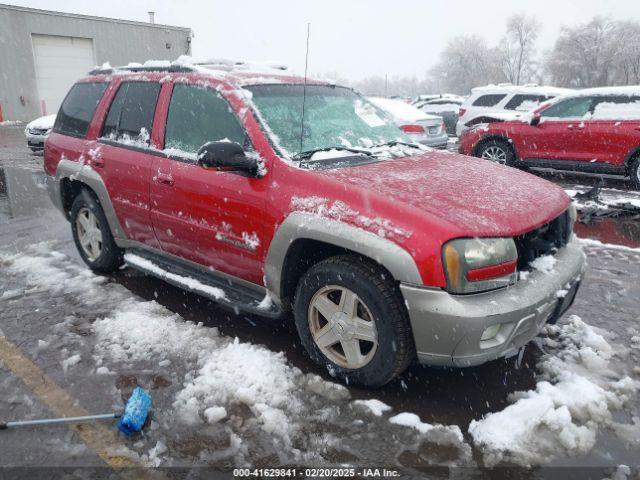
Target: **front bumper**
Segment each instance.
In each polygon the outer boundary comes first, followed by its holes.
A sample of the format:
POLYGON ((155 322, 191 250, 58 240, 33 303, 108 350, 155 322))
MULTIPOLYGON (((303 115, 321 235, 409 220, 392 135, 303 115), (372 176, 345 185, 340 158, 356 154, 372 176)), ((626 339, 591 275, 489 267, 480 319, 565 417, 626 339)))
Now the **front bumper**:
POLYGON ((449 137, 444 129, 443 129, 441 134, 434 136, 425 135, 418 141, 422 144, 429 147, 439 149, 443 149, 447 147, 449 137))
POLYGON ((484 293, 468 295, 452 295, 443 290, 401 284, 400 288, 407 304, 419 362, 428 365, 464 367, 478 365, 497 358, 510 355, 534 338, 548 321, 554 321, 570 307, 585 268, 585 257, 579 245, 572 241, 555 255, 556 261, 553 271, 549 273, 534 271, 511 287, 484 293), (499 332, 494 338, 487 340, 480 339, 487 326, 500 324, 499 332), (559 291, 570 290, 564 297, 559 297, 559 291))
POLYGON ((26 133, 27 144, 29 148, 45 149, 44 148, 44 143, 48 135, 36 135, 28 133, 26 133))

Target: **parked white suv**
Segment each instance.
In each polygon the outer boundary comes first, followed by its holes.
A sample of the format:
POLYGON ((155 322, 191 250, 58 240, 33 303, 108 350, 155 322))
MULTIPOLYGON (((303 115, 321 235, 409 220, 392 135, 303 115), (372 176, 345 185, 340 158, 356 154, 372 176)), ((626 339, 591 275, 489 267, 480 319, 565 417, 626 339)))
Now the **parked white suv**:
POLYGON ((487 115, 494 116, 498 114, 502 120, 510 120, 518 118, 522 113, 530 111, 538 107, 542 103, 558 96, 574 92, 572 90, 547 86, 539 86, 535 84, 529 84, 521 86, 516 86, 509 84, 499 84, 473 88, 471 94, 460 107, 459 118, 456 127, 456 133, 459 137, 463 131, 477 123, 482 123, 487 115))

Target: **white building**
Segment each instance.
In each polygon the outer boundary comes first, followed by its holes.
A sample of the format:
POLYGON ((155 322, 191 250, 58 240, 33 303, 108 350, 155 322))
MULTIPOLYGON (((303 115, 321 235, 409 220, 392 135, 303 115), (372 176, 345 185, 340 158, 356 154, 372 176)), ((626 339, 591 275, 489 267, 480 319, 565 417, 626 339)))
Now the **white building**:
POLYGON ((174 60, 181 55, 190 53, 192 32, 189 28, 155 24, 151 12, 149 23, 56 12, 0 4, 0 120, 16 120, 29 121, 39 116, 56 112, 70 87, 77 79, 85 75, 95 66, 108 62, 112 65, 124 65, 130 62, 143 62, 148 59, 165 60, 174 60))

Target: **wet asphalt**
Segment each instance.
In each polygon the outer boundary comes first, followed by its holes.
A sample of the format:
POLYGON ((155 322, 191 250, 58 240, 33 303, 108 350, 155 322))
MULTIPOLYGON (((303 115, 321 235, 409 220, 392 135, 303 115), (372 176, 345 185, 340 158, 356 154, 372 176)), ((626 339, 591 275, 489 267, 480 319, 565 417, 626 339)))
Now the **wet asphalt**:
MULTIPOLYGON (((215 454, 230 451, 232 436, 227 429, 193 429, 182 427, 163 417, 162 408, 169 408, 177 391, 181 388, 185 369, 176 364, 163 368, 152 362, 127 366, 109 365, 112 375, 95 375, 91 324, 115 306, 108 303, 88 306, 63 289, 55 293, 43 288, 27 288, 23 277, 4 275, 0 264, 0 291, 16 292, 7 298, 0 298, 0 332, 88 411, 107 412, 117 409, 136 384, 150 389, 154 398, 154 417, 145 434, 135 439, 120 439, 127 448, 141 456, 161 440, 168 445, 173 467, 209 467, 215 472, 227 472, 236 465, 237 456, 215 454), (82 362, 65 372, 60 360, 72 352, 81 352, 82 362)), ((328 464, 339 465, 348 462, 364 466, 384 466, 398 470, 403 477, 458 478, 603 478, 619 464, 638 466, 639 452, 609 432, 601 432, 594 450, 584 456, 555 460, 545 466, 595 467, 572 477, 568 470, 548 470, 542 476, 538 469, 475 470, 481 463, 481 451, 433 439, 424 439, 391 428, 382 420, 367 418, 365 427, 354 427, 362 417, 343 404, 332 420, 325 422, 309 413, 305 439, 297 448, 318 451, 328 464), (452 463, 469 469, 449 470, 452 463)), ((508 406, 510 393, 536 388, 535 364, 542 353, 532 344, 525 351, 523 362, 518 368, 514 359, 500 360, 470 369, 438 369, 413 366, 398 380, 376 391, 348 387, 352 399, 376 398, 390 405, 396 413, 407 411, 418 414, 423 422, 459 426, 464 434, 470 421, 508 406)), ((71 239, 70 226, 52 206, 45 190, 41 154, 33 154, 26 148, 21 127, 0 127, 0 250, 4 253, 21 253, 41 242, 50 242, 47 247, 68 255, 64 261, 83 266, 71 239)), ((264 346, 270 350, 284 353, 289 363, 303 371, 331 380, 327 372, 311 363, 301 348, 291 319, 273 320, 230 312, 207 300, 126 268, 105 281, 143 300, 154 300, 186 319, 219 329, 221 335, 264 346)), ((640 254, 587 248, 589 267, 571 312, 590 324, 613 332, 617 344, 630 348, 629 328, 639 329, 638 299, 640 295, 640 254)), ((52 467, 106 466, 96 453, 84 443, 75 430, 65 427, 48 427, 0 432, 0 467, 40 466, 45 473, 52 467)), ((33 392, 0 361, 0 420, 47 417, 52 414, 33 392)), ((632 215, 604 217, 578 226, 579 236, 640 248, 640 220, 632 215)), ((280 455, 277 443, 245 421, 245 425, 235 430, 243 432, 243 443, 249 447, 243 458, 253 466, 269 467, 292 463, 280 455)), ((581 175, 535 172, 568 188, 588 188, 602 182, 598 178, 581 175)), ((630 187, 624 179, 605 177, 604 187, 626 190, 630 187)), ((640 401, 622 415, 627 422, 640 414, 640 401)), ((323 396, 309 398, 309 409, 323 409, 323 396)), ((630 350, 629 362, 638 365, 638 350, 630 350)), ((237 412, 233 421, 243 423, 243 412, 237 412)))

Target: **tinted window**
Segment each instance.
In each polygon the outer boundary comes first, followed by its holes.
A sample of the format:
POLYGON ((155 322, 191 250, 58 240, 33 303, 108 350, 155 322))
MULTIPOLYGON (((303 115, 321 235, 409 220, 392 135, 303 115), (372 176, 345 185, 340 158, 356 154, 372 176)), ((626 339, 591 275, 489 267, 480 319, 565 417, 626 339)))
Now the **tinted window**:
POLYGON ((559 102, 551 106, 542 112, 540 116, 555 118, 581 118, 590 113, 592 107, 593 99, 592 97, 574 97, 559 102))
POLYGON ((500 101, 506 97, 506 94, 493 94, 489 95, 483 95, 479 97, 473 102, 472 106, 491 107, 497 105, 500 101))
POLYGON ((173 89, 166 125, 165 138, 165 149, 173 148, 190 153, 196 153, 205 142, 227 140, 245 145, 245 134, 244 130, 232 112, 227 102, 216 92, 210 89, 192 85, 176 84, 173 89))
POLYGON ((149 82, 124 82, 120 87, 110 107, 102 132, 102 136, 108 138, 116 140, 128 140, 141 141, 148 144, 151 132, 156 104, 161 84, 149 82))
POLYGON ((553 98, 553 96, 537 95, 528 95, 521 94, 517 95, 514 95, 507 103, 504 108, 510 110, 522 110, 524 111, 531 110, 537 107, 540 103, 553 98))
POLYGON ((90 123, 99 102, 107 86, 107 83, 101 82, 91 82, 89 83, 79 83, 74 85, 66 97, 57 115, 55 124, 54 131, 65 134, 84 137, 86 134, 90 123))

